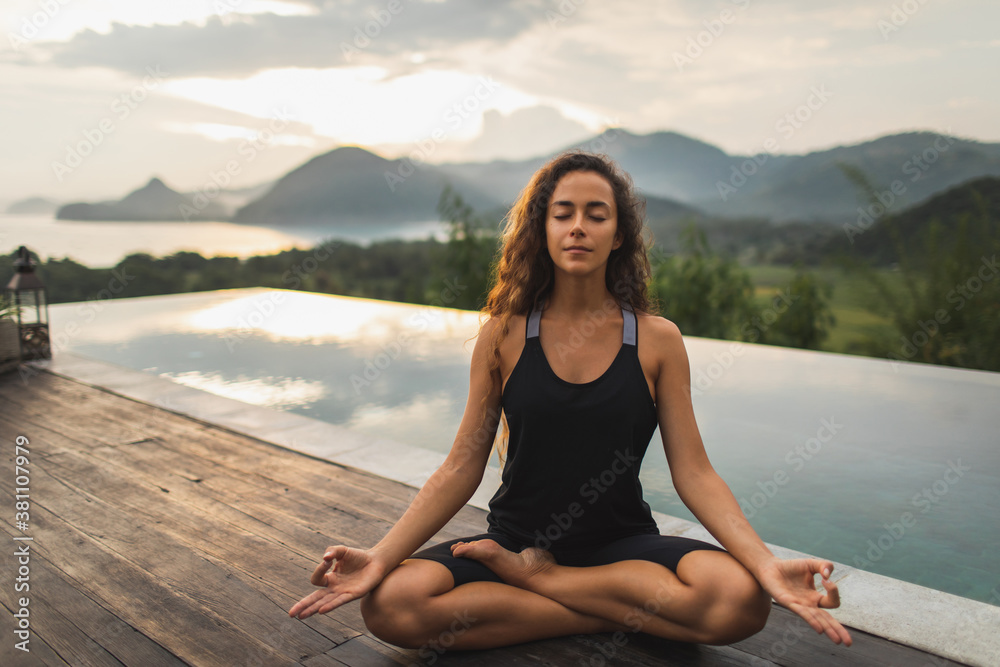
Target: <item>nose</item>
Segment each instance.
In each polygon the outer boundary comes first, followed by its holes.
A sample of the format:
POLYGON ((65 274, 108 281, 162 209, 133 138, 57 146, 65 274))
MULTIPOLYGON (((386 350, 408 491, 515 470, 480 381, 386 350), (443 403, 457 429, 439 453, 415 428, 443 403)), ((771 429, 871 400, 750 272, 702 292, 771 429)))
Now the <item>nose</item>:
POLYGON ((579 236, 584 234, 583 222, 584 220, 585 212, 579 211, 573 215, 573 225, 570 231, 570 235, 574 237, 579 236))

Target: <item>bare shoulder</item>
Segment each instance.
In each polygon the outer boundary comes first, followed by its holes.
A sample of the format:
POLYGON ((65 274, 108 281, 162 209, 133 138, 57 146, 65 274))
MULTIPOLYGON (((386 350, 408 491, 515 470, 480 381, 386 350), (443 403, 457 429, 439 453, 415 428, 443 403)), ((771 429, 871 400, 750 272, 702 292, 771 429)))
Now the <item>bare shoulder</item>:
POLYGON ((679 344, 683 345, 682 335, 678 326, 672 321, 661 316, 648 313, 637 313, 638 339, 647 343, 647 347, 663 352, 676 349, 679 344))
MULTIPOLYGON (((526 315, 511 315, 508 324, 508 332, 500 343, 501 371, 506 364, 509 358, 518 356, 525 340, 525 333, 526 315)), ((480 355, 486 359, 491 343, 499 325, 499 318, 490 317, 483 323, 477 338, 475 355, 480 355)))

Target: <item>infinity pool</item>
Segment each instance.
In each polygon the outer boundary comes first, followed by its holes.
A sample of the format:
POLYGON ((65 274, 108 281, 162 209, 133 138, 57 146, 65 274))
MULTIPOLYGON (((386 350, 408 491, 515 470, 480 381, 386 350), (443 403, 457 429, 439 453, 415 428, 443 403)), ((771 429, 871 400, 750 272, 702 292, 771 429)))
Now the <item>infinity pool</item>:
MULTIPOLYGON (((1000 374, 688 337, 696 418, 711 461, 730 487, 763 540, 885 575, 986 602, 1000 575, 1000 374)), ((58 305, 51 308, 54 354, 66 350, 157 375, 223 396, 300 414, 435 451, 447 452, 454 439, 467 399, 471 355, 479 325, 478 312, 261 288, 58 305)), ((657 430, 642 467, 641 478, 649 505, 662 513, 695 520, 674 492, 657 430)))

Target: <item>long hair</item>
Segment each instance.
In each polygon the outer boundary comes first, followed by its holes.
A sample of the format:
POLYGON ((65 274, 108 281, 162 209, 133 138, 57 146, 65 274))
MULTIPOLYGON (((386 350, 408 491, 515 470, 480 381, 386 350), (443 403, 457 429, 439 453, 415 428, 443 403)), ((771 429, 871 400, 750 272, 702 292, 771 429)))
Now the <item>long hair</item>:
MULTIPOLYGON (((576 171, 594 172, 604 177, 613 189, 617 216, 617 232, 623 240, 619 247, 611 251, 606 268, 606 286, 620 306, 628 304, 634 312, 658 312, 658 306, 649 299, 647 284, 651 270, 642 233, 645 214, 645 200, 636 194, 631 177, 611 158, 577 149, 561 152, 536 171, 505 217, 495 283, 480 314, 482 332, 483 316, 496 320, 489 349, 489 372, 499 388, 502 381, 500 374, 500 345, 508 333, 511 316, 518 314, 527 314, 552 292, 554 265, 547 246, 546 225, 548 208, 553 191, 561 178, 568 173, 576 171)), ((501 458, 505 454, 509 430, 503 414, 501 431, 495 443, 501 458)), ((485 397, 482 402, 485 421, 485 397)))

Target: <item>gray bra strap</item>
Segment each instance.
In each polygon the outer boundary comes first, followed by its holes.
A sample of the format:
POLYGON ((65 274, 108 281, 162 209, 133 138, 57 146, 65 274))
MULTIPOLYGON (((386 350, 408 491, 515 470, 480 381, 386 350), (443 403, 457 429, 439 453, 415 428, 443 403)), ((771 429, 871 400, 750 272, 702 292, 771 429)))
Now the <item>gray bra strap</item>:
POLYGON ((530 313, 527 324, 526 338, 531 338, 539 336, 539 322, 544 301, 544 300, 530 313))
MULTIPOLYGON (((630 308, 622 307, 623 323, 623 343, 634 346, 636 345, 637 332, 636 334, 637 322, 636 317, 634 313, 630 308)), ((544 306, 544 300, 537 308, 532 311, 527 320, 526 338, 532 338, 539 336, 539 323, 541 315, 541 311, 544 306)))
POLYGON ((622 307, 622 312, 624 321, 623 334, 623 343, 634 346, 636 345, 637 333, 636 335, 637 322, 635 314, 630 308, 622 307))

